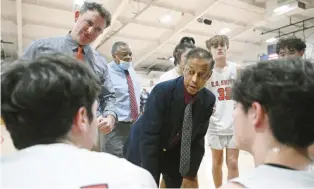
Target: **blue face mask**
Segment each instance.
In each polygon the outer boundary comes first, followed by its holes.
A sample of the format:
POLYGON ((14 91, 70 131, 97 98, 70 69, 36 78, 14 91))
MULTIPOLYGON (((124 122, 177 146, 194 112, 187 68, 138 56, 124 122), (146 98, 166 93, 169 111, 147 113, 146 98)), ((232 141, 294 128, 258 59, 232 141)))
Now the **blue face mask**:
POLYGON ((118 67, 119 67, 124 70, 128 70, 131 64, 131 62, 122 61, 121 60, 119 65, 118 63, 118 67))

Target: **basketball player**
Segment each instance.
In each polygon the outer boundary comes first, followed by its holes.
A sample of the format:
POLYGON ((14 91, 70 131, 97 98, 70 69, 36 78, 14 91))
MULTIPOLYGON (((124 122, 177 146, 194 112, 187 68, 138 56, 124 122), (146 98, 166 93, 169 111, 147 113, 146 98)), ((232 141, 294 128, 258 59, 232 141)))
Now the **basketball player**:
MULTIPOLYGON (((174 62, 175 68, 172 69, 164 73, 160 76, 159 83, 162 82, 174 79, 183 75, 183 70, 185 65, 183 60, 182 57, 184 53, 185 52, 189 49, 191 49, 195 48, 195 45, 193 44, 195 43, 194 39, 189 37, 183 37, 180 42, 175 48, 173 52, 174 62), (194 41, 194 43, 192 42, 194 41)), ((185 56, 187 54, 186 52, 185 56)))
POLYGON ((235 82, 233 88, 233 96, 236 103, 234 114, 235 142, 237 147, 248 152, 253 155, 256 167, 249 172, 229 181, 223 188, 314 188, 314 182, 313 155, 314 133, 313 121, 314 109, 314 63, 300 58, 293 59, 279 60, 273 60, 266 62, 261 62, 255 65, 247 67, 242 71, 241 75, 235 82))
POLYGON ((238 176, 238 159, 239 151, 235 147, 233 136, 233 120, 232 115, 235 104, 231 96, 231 88, 237 74, 236 64, 226 60, 226 54, 229 47, 229 40, 227 36, 221 35, 217 35, 206 41, 206 45, 208 49, 212 54, 215 60, 215 64, 212 75, 207 84, 207 88, 213 92, 216 96, 216 104, 214 109, 215 111, 211 118, 207 135, 209 144, 211 146, 212 158, 212 171, 214 183, 216 188, 222 185, 222 180, 223 176, 222 171, 224 149, 226 148, 226 162, 228 170, 228 180, 238 176))
POLYGON ((303 40, 294 36, 286 38, 284 38, 281 39, 277 42, 276 47, 276 54, 277 52, 279 59, 284 58, 299 57, 303 57, 304 54, 306 50, 306 45, 303 40))

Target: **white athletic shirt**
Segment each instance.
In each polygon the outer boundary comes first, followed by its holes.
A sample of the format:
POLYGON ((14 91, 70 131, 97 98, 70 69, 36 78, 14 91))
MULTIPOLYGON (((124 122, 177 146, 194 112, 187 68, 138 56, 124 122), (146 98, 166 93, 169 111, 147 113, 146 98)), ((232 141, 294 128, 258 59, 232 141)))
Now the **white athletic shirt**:
POLYGON ((314 188, 314 170, 301 171, 297 170, 291 170, 289 169, 276 167, 268 165, 261 165, 249 172, 239 177, 230 181, 233 182, 238 183, 242 185, 247 188, 258 188, 263 189, 270 188, 268 189, 275 188, 280 188, 284 189, 295 188, 314 188))
POLYGON ((174 79, 179 77, 181 76, 177 73, 176 69, 178 68, 174 68, 164 73, 160 76, 159 83, 162 82, 174 79))
POLYGON ((1 157, 1 189, 30 188, 34 189, 63 188, 71 189, 90 188, 118 188, 156 188, 157 186, 154 179, 148 171, 136 166, 124 159, 105 153, 93 152, 67 144, 51 144, 49 145, 38 145, 21 150, 7 156, 1 157))
POLYGON ((212 75, 206 85, 209 90, 213 92, 216 97, 215 112, 211 115, 208 131, 209 134, 220 135, 233 135, 233 121, 232 114, 234 109, 235 103, 231 97, 231 89, 235 79, 236 79, 237 71, 236 64, 231 62, 227 62, 227 67, 226 65, 220 73, 214 69, 212 75))

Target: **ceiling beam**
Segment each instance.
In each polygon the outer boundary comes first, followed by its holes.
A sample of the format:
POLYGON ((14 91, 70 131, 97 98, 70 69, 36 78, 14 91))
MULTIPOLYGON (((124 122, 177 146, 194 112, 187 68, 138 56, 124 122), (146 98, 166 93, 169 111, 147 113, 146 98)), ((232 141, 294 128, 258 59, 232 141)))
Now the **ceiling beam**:
POLYGON ((210 10, 214 8, 218 5, 221 0, 211 1, 206 0, 206 3, 202 4, 197 10, 195 15, 194 16, 188 15, 184 15, 174 31, 166 32, 160 37, 159 44, 148 47, 146 51, 138 56, 139 57, 135 63, 134 62, 134 67, 137 67, 141 65, 144 60, 152 54, 157 51, 161 48, 176 35, 188 27, 189 23, 190 24, 198 18, 204 15, 210 10))
POLYGON ((106 35, 102 42, 103 45, 110 37, 111 37, 117 34, 130 23, 133 21, 143 13, 150 8, 154 1, 157 1, 155 0, 149 0, 150 3, 146 4, 146 6, 136 13, 133 17, 128 19, 129 20, 121 20, 123 21, 122 26, 118 29, 112 32, 108 33, 108 35, 106 35))
MULTIPOLYGON (((157 7, 171 10, 194 16, 196 15, 196 13, 195 11, 191 9, 187 9, 181 8, 177 6, 172 6, 168 4, 162 2, 156 1, 152 3, 152 5, 157 7)), ((247 24, 236 20, 222 17, 213 15, 214 14, 207 13, 203 16, 206 17, 208 19, 215 20, 222 23, 231 24, 243 27, 246 27, 247 25, 247 24)), ((137 0, 140 2, 145 4, 149 1, 147 0, 137 0)))
POLYGON ((144 21, 142 20, 133 19, 129 20, 131 19, 124 17, 119 17, 117 20, 121 22, 123 24, 125 24, 132 23, 146 26, 158 28, 169 30, 173 30, 176 28, 173 26, 169 26, 162 24, 161 24, 157 22, 144 21))
POLYGON ((129 0, 111 0, 110 4, 111 3, 115 3, 116 6, 115 11, 112 15, 111 22, 111 26, 110 26, 104 30, 102 34, 93 42, 92 47, 95 49, 99 48, 103 43, 103 42, 106 38, 106 36, 108 33, 112 28, 116 21, 118 17, 122 12, 129 2, 129 0))
POLYGON ((23 33, 22 28, 23 30, 22 21, 22 0, 16 0, 16 12, 17 16, 16 14, 17 20, 17 39, 18 37, 17 43, 18 49, 17 53, 19 57, 20 56, 23 54, 23 33))

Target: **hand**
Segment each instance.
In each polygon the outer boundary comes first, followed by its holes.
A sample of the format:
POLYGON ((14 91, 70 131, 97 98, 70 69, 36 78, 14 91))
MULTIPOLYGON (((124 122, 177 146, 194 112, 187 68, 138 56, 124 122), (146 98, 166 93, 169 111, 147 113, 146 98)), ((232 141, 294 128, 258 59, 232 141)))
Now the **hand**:
POLYGON ((190 179, 186 178, 183 178, 181 186, 181 188, 198 188, 198 180, 194 178, 188 178, 190 179))
POLYGON ((100 130, 102 132, 106 134, 110 133, 112 130, 114 126, 115 122, 115 118, 113 116, 109 115, 105 116, 107 117, 99 116, 97 119, 98 127, 100 130))

